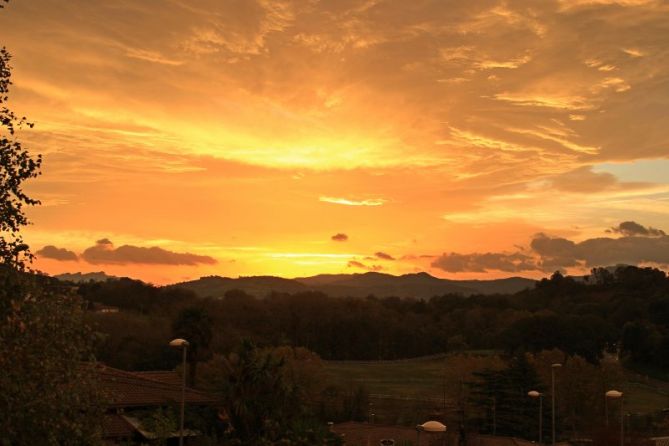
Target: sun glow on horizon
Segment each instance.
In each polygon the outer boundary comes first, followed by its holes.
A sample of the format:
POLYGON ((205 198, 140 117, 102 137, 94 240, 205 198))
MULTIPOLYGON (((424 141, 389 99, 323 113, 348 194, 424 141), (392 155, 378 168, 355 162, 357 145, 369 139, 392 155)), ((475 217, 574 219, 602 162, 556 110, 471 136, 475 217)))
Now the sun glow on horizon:
POLYGON ((481 278, 511 275, 544 276, 549 265, 578 273, 588 270, 591 262, 626 261, 661 265, 664 258, 640 240, 629 246, 615 245, 619 257, 590 258, 581 242, 611 237, 611 229, 629 221, 647 229, 669 230, 668 128, 658 110, 669 103, 669 91, 662 87, 669 73, 664 36, 669 36, 669 4, 644 0, 598 0, 538 2, 530 8, 506 2, 373 2, 363 7, 346 3, 249 0, 249 8, 207 0, 190 3, 165 2, 159 13, 148 3, 74 1, 58 4, 38 0, 12 3, 0 15, 5 44, 13 56, 12 108, 37 124, 19 135, 31 151, 44 154, 44 175, 29 184, 29 192, 44 203, 28 213, 35 224, 26 233, 26 240, 39 252, 36 266, 48 272, 107 270, 164 283, 183 276, 272 274, 288 277, 325 273, 377 271, 399 274, 423 270, 440 277, 481 278), (535 250, 531 244, 537 234, 546 234, 571 249, 569 257, 535 250))

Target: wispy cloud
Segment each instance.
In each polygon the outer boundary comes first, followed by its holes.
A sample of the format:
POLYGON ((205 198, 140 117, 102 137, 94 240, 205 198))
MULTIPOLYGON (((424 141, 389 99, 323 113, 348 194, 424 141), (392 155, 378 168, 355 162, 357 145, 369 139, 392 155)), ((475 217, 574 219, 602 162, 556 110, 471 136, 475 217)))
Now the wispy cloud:
POLYGON ((378 198, 362 199, 362 200, 337 197, 321 196, 318 201, 329 203, 351 206, 380 206, 388 202, 386 199, 378 198))
POLYGON ((133 48, 129 48, 126 52, 127 56, 133 58, 149 62, 161 64, 165 65, 178 66, 183 64, 185 62, 182 61, 171 59, 157 52, 153 51, 133 48))
MULTIPOLYGON (((561 0, 552 2, 424 1, 315 2, 298 0, 164 1, 158 10, 146 2, 34 1, 12 3, 0 13, 0 28, 17 68, 10 99, 38 125, 22 137, 28 147, 44 155, 45 176, 34 182, 36 195, 50 205, 34 210, 32 230, 52 235, 33 239, 36 246, 89 247, 89 242, 106 236, 137 248, 157 246, 175 253, 196 252, 215 255, 222 273, 307 273, 300 265, 327 261, 318 258, 270 257, 268 253, 309 253, 317 243, 324 253, 343 250, 370 253, 386 248, 399 257, 404 242, 412 252, 427 252, 437 244, 455 252, 473 244, 478 254, 511 252, 510 244, 539 231, 605 227, 630 219, 665 228, 669 225, 666 177, 657 159, 666 158, 669 133, 662 104, 669 103, 669 91, 660 80, 669 76, 667 2, 655 0, 561 0), (647 160, 655 168, 638 179, 612 178, 619 173, 587 167, 647 160), (491 224, 505 227, 514 240, 481 232, 491 224), (202 250, 202 246, 261 246, 261 250, 202 250), (76 241, 61 234, 72 228, 92 236, 76 241), (344 244, 329 238, 340 230, 353 236, 344 244), (155 240, 182 240, 184 244, 147 242, 147 230, 155 240), (238 258, 233 269, 221 259, 238 258)), ((364 254, 355 260, 399 270, 401 262, 364 260, 364 254)), ((333 257, 328 272, 341 272, 346 262, 333 257)), ((210 264, 197 264, 204 274, 215 272, 210 264)), ((68 263, 43 260, 62 268, 68 263)))
POLYGON ((589 103, 585 97, 581 96, 553 94, 547 92, 534 94, 530 93, 520 93, 502 92, 494 95, 495 99, 511 103, 519 106, 534 107, 543 107, 556 109, 571 110, 575 111, 592 109, 593 105, 589 103))

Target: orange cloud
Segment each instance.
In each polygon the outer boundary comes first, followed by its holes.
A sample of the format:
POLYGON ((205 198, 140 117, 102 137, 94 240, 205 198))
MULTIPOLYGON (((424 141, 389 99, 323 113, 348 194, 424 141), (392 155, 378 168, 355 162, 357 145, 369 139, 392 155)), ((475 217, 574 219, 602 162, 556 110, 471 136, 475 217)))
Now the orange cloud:
POLYGON ((322 196, 319 197, 319 201, 330 203, 337 204, 352 206, 380 206, 387 202, 387 200, 378 198, 358 200, 343 198, 322 196))
POLYGON ((179 253, 166 250, 159 247, 140 247, 129 245, 123 245, 117 248, 113 244, 109 239, 102 239, 97 241, 95 245, 83 251, 81 258, 87 262, 95 265, 104 264, 143 264, 166 265, 183 265, 214 264, 218 263, 215 259, 209 256, 198 255, 189 253, 179 253))
MULTIPOLYGON (((220 263, 195 262, 187 274, 277 274, 286 276, 349 271, 346 254, 390 251, 400 259, 405 252, 513 253, 513 246, 540 232, 587 239, 617 221, 632 219, 660 227, 669 226, 669 182, 640 183, 588 165, 633 165, 638 160, 666 159, 669 136, 663 104, 669 103, 669 92, 658 80, 669 75, 664 36, 669 35, 666 2, 651 0, 587 0, 532 3, 532 8, 513 2, 304 2, 300 0, 227 2, 165 2, 159 10, 145 2, 11 2, 0 14, 3 42, 13 54, 12 108, 36 122, 36 128, 19 135, 28 148, 44 154, 44 174, 28 191, 47 205, 29 211, 34 224, 25 234, 32 246, 65 246, 79 253, 90 247, 88 241, 108 236, 138 250, 132 255, 147 256, 152 245, 173 254, 199 253, 220 263), (322 237, 342 230, 356 236, 343 244, 322 237), (279 256, 275 253, 324 254, 332 257, 279 256)), ((116 275, 136 273, 160 282, 181 273, 164 263, 115 265, 104 266, 116 275)), ((391 273, 431 267, 426 259, 384 262, 391 273)), ((59 271, 73 264, 40 256, 36 266, 59 271)), ((99 256, 121 256, 100 250, 99 256)))

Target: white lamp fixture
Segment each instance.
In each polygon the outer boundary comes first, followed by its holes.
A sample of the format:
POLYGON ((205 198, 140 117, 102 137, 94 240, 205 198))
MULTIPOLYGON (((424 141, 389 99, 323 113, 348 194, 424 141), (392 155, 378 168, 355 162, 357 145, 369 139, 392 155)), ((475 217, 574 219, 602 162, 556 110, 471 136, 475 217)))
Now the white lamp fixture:
POLYGON ((174 348, 178 348, 187 347, 190 345, 188 341, 184 339, 180 338, 177 338, 170 341, 169 346, 174 348))

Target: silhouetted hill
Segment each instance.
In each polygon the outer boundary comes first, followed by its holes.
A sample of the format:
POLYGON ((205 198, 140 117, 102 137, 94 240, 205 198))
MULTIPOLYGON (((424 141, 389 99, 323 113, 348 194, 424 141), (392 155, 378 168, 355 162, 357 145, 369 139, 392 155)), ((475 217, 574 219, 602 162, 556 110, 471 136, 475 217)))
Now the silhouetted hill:
POLYGON ((461 285, 456 281, 439 279, 426 273, 409 274, 398 276, 374 272, 359 274, 352 274, 334 275, 326 277, 319 276, 294 279, 308 285, 317 290, 332 296, 346 296, 361 297, 372 295, 383 297, 389 296, 423 298, 427 298, 437 295, 451 293, 458 293, 466 295, 475 294, 477 290, 461 285))
POLYGON ((99 272, 83 273, 79 272, 73 273, 66 273, 55 275, 54 277, 62 281, 68 281, 77 283, 82 282, 103 282, 109 279, 118 279, 118 277, 109 275, 101 271, 99 272))
POLYGON ((269 292, 292 293, 304 291, 318 291, 334 297, 362 297, 373 295, 380 297, 394 296, 401 297, 423 298, 452 293, 467 295, 478 294, 513 293, 534 286, 535 280, 516 277, 496 280, 479 280, 461 281, 437 278, 425 273, 408 274, 399 276, 375 272, 368 272, 359 274, 325 274, 309 277, 290 279, 268 276, 241 277, 237 279, 215 276, 204 277, 197 280, 175 284, 170 286, 191 290, 201 297, 222 297, 228 290, 237 289, 258 297, 265 297, 269 292))
POLYGON ((457 281, 460 285, 471 289, 475 289, 479 294, 513 294, 519 291, 533 287, 537 281, 521 277, 510 277, 506 278, 493 280, 475 280, 457 281))
POLYGON ((237 289, 258 297, 263 297, 272 292, 289 293, 295 293, 310 290, 307 286, 294 280, 271 276, 256 276, 233 278, 214 276, 207 276, 196 280, 178 283, 168 286, 191 290, 201 297, 223 297, 227 291, 237 289))

